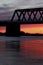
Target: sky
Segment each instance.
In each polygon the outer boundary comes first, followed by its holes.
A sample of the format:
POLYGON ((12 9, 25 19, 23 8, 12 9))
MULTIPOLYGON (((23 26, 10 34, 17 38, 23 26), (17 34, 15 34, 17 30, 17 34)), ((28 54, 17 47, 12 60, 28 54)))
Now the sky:
POLYGON ((36 5, 43 4, 43 0, 0 0, 0 5, 7 6, 12 6, 10 7, 14 6, 13 7, 24 6, 28 6, 26 5, 33 7, 30 5, 36 5), (19 6, 17 6, 17 5, 18 5, 19 6))
MULTIPOLYGON (((0 0, 0 20, 10 20, 12 18, 12 16, 15 9, 24 9, 24 8, 36 8, 36 7, 43 7, 43 0, 0 0)), ((39 25, 38 26, 35 25, 37 27, 33 28, 34 25, 31 26, 31 25, 29 25, 30 27, 27 26, 25 25, 23 29, 23 26, 21 26, 21 30, 24 30, 26 32, 27 31, 27 33, 37 33, 38 32, 38 33, 41 33, 42 35, 43 31, 42 31, 43 27, 40 25, 41 27, 38 27, 39 25), (28 28, 30 29, 28 30, 28 28), (29 31, 31 31, 29 32, 29 31), (32 27, 32 28, 31 28, 32 27), (27 29, 27 30, 26 30, 27 29), (35 31, 34 30, 35 30, 35 31), (36 30, 37 30, 37 31, 36 30)), ((4 30, 5 28, 0 28, 0 31, 1 31, 1 29, 3 29, 4 30)))
POLYGON ((13 14, 13 13, 16 9, 20 9, 31 8, 36 8, 43 7, 43 0, 0 0, 0 20, 11 20, 11 18, 13 14))
POLYGON ((0 26, 0 33, 6 33, 6 26, 0 26))
POLYGON ((20 31, 22 31, 26 33, 35 34, 39 33, 37 34, 43 34, 43 24, 21 24, 20 27, 20 31))

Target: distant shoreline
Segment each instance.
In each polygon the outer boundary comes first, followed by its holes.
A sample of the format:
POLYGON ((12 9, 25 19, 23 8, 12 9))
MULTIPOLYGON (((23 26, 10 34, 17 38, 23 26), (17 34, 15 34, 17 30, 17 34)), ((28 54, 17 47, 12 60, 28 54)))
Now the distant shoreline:
POLYGON ((43 34, 36 33, 36 34, 24 33, 26 32, 21 31, 20 34, 20 36, 43 36, 43 34))

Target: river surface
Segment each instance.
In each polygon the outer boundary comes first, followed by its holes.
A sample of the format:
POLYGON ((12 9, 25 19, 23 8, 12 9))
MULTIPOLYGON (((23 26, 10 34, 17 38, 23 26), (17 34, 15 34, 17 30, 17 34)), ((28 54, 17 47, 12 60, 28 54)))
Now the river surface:
POLYGON ((43 36, 42 37, 39 36, 39 37, 37 36, 37 37, 27 37, 28 39, 26 39, 25 37, 22 37, 20 40, 14 40, 12 41, 10 40, 10 41, 7 40, 7 41, 6 40, 0 40, 0 65, 43 65, 43 36), (23 39, 22 38, 23 38, 23 39), (42 39, 41 38, 42 38, 42 39), (22 40, 21 39, 22 39, 22 40))

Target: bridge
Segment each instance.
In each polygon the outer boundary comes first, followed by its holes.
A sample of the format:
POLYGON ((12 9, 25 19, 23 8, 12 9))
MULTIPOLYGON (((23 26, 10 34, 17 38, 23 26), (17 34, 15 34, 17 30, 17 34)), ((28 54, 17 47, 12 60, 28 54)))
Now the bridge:
POLYGON ((20 36, 20 24, 32 24, 37 23, 35 24, 39 23, 37 24, 41 23, 39 24, 43 23, 43 8, 32 8, 30 9, 23 9, 15 10, 11 20, 9 21, 0 21, 0 26, 6 26, 6 35, 9 36, 9 35, 16 36, 20 36), (14 27, 14 31, 13 29, 14 27))

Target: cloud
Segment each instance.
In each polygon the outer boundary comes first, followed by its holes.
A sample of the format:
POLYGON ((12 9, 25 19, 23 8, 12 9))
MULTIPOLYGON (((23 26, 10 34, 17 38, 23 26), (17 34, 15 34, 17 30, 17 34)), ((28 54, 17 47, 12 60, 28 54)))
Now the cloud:
POLYGON ((9 11, 5 12, 0 12, 0 20, 2 21, 7 20, 11 20, 13 13, 13 11, 9 11))
POLYGON ((20 7, 24 8, 27 7, 25 8, 37 7, 42 7, 43 5, 43 0, 0 0, 0 5, 4 7, 8 7, 6 8, 10 7, 8 8, 12 7, 12 9, 15 8, 13 9, 22 8, 20 7))
POLYGON ((43 0, 0 0, 0 21, 3 17, 3 21, 5 19, 7 19, 5 20, 10 19, 13 14, 14 10, 19 9, 34 8, 38 8, 41 7, 39 8, 43 7, 43 0))

